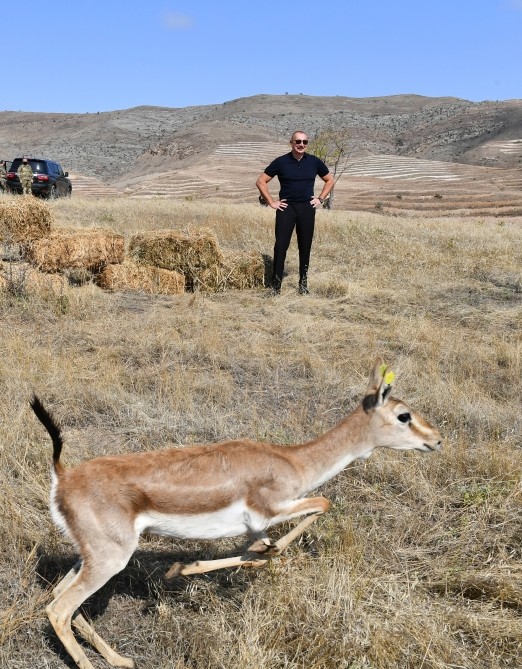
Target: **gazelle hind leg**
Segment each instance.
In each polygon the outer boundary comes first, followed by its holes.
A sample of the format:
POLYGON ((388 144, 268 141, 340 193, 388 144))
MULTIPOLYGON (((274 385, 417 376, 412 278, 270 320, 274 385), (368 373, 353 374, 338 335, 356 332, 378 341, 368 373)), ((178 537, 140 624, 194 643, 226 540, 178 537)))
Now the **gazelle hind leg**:
POLYGON ((81 567, 81 560, 79 560, 73 567, 57 584, 53 589, 52 593, 53 599, 57 599, 76 577, 81 567))
POLYGON ((94 629, 85 619, 80 613, 73 617, 72 624, 78 631, 84 640, 91 644, 110 665, 116 667, 121 667, 133 669, 135 665, 134 661, 130 658, 122 656, 118 653, 101 638, 94 629))
MULTIPOLYGON (((131 659, 121 656, 102 639, 79 611, 76 611, 72 617, 72 624, 78 631, 84 640, 91 644, 107 661, 111 666, 120 667, 128 667, 132 668, 135 665, 131 659)), ((78 561, 75 565, 57 585, 53 590, 53 596, 55 600, 69 585, 77 575, 81 566, 81 561, 78 561)))
POLYGON ((77 628, 82 637, 95 647, 110 664, 117 667, 126 667, 131 669, 135 666, 133 660, 119 655, 99 636, 81 614, 76 612, 79 606, 91 595, 98 590, 114 575, 120 571, 127 563, 132 551, 127 556, 116 559, 105 559, 102 565, 88 565, 84 562, 78 573, 74 567, 55 588, 57 596, 46 608, 47 615, 58 637, 71 657, 80 669, 95 669, 76 640, 72 631, 71 624, 77 628))
POLYGON ((289 544, 297 538, 329 508, 330 503, 326 498, 319 497, 317 498, 306 498, 293 503, 282 512, 281 516, 295 517, 304 513, 309 514, 294 528, 276 542, 267 544, 263 537, 259 539, 242 555, 234 557, 207 561, 198 561, 188 565, 176 563, 170 568, 165 577, 167 579, 182 575, 189 575, 203 573, 225 568, 238 567, 259 567, 264 565, 273 557, 279 555, 287 548, 289 544), (256 555, 255 549, 260 541, 263 545, 261 554, 256 555))

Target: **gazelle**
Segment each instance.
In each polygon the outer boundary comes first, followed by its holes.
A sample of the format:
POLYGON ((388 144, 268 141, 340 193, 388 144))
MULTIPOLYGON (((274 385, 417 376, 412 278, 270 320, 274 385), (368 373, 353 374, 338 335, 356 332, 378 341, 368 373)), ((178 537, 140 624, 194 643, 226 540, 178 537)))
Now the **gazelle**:
POLYGON ((280 553, 331 505, 324 497, 304 497, 307 493, 329 480, 357 458, 367 458, 375 448, 384 447, 400 450, 436 451, 442 446, 439 432, 401 401, 390 396, 394 376, 378 358, 372 373, 367 390, 360 406, 332 430, 308 443, 284 446, 241 439, 220 443, 131 454, 99 457, 67 470, 60 462, 63 441, 60 427, 35 395, 31 407, 52 438, 53 452, 51 511, 55 522, 69 535, 80 553, 80 561, 53 590, 54 600, 47 606, 47 614, 59 638, 80 669, 94 669, 73 634, 71 624, 114 667, 134 667, 133 660, 121 656, 105 643, 77 610, 85 600, 125 567, 138 544, 140 533, 147 532, 188 539, 214 539, 248 534, 251 544, 244 554, 236 557, 173 566, 166 576, 201 573, 226 567, 263 565, 271 557, 280 553), (300 516, 306 516, 293 530, 273 544, 265 531, 273 525, 300 516))

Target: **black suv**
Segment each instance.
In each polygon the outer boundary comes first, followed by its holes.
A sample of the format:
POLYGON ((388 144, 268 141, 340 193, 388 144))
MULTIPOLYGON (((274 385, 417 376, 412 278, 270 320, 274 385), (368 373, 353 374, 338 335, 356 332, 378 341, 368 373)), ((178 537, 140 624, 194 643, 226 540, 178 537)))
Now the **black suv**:
MULTIPOLYGON (((70 196, 72 192, 72 184, 68 177, 68 172, 64 172, 59 164, 50 160, 37 158, 28 158, 28 162, 33 170, 32 194, 51 199, 56 197, 65 196, 70 196)), ((22 186, 17 175, 17 171, 22 162, 23 158, 15 158, 12 162, 7 174, 6 185, 8 190, 18 193, 22 193, 22 186)))

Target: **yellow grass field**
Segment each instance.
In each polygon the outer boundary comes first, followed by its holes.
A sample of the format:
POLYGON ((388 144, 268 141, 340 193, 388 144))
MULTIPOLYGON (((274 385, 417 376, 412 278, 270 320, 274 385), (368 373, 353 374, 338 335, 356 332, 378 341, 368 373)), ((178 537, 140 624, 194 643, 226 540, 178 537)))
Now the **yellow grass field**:
MULTIPOLYGON (((379 353, 397 374, 395 392, 442 431, 445 447, 436 454, 377 452, 367 461, 357 461, 320 489, 333 506, 285 555, 261 569, 224 571, 166 581, 162 578, 172 563, 235 555, 243 541, 191 542, 144 536, 128 567, 85 603, 84 612, 106 641, 145 669, 520 669, 522 660, 522 218, 406 218, 345 211, 319 211, 310 272, 310 296, 297 295, 297 247, 291 242, 281 297, 273 298, 264 289, 172 295, 105 291, 90 282, 43 293, 0 290, 0 483, 0 669, 63 669, 74 666, 51 630, 44 611, 52 587, 77 560, 72 546, 53 525, 48 508, 52 444, 27 402, 35 391, 63 425, 66 441, 61 461, 70 466, 100 454, 129 452, 248 436, 255 439, 289 444, 312 439, 334 426, 361 400, 374 359, 379 353)), ((270 256, 273 244, 273 211, 254 205, 223 205, 153 200, 75 198, 49 203, 56 226, 111 228, 129 241, 133 235, 167 228, 187 233, 203 227, 212 229, 225 253, 255 249, 270 256)), ((88 645, 85 650, 96 669, 109 666, 88 645)), ((4 262, 2 271, 17 272, 17 262, 4 262)), ((272 538, 280 537, 289 526, 273 527, 272 538)))

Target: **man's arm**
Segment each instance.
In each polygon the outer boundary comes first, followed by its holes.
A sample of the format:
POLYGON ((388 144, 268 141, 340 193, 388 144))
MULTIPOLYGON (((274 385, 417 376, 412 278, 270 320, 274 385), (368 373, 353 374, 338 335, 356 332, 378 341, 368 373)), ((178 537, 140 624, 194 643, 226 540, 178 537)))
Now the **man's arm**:
POLYGON ((270 207, 274 209, 284 210, 287 206, 287 203, 283 200, 274 200, 271 196, 268 188, 268 184, 273 178, 264 172, 257 178, 256 185, 260 193, 270 207))
POLYGON ((312 206, 316 208, 321 205, 323 200, 325 200, 328 195, 334 186, 335 182, 333 175, 330 173, 328 173, 320 178, 324 181, 324 184, 320 194, 316 197, 312 197, 311 202, 312 206))

